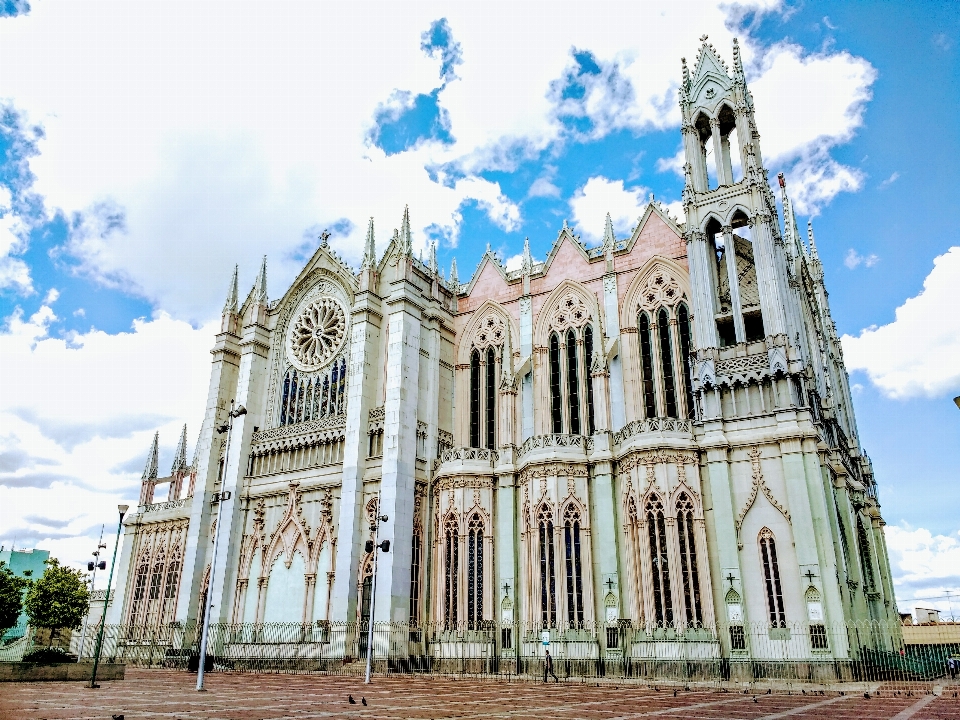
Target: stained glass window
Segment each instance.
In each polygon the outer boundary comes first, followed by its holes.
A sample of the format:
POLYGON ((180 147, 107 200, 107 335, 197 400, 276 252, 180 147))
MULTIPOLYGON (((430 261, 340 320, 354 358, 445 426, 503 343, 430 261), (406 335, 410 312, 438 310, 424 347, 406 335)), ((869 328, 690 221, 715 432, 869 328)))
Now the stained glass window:
POLYGON ((686 620, 688 624, 699 625, 703 620, 698 571, 698 565, 695 541, 693 504, 686 493, 682 493, 677 500, 677 527, 682 580, 683 584, 685 611, 686 620))
POLYGON ((584 357, 585 355, 584 373, 586 388, 588 431, 591 436, 595 433, 594 406, 594 396, 593 383, 591 375, 591 370, 593 362, 593 333, 591 325, 587 325, 584 329, 584 357))
POLYGON ((580 525, 581 521, 579 509, 572 503, 567 506, 564 515, 564 543, 566 574, 567 618, 571 627, 582 627, 584 620, 582 567, 581 560, 580 525))
POLYGON ((658 330, 660 346, 660 354, 666 409, 666 416, 674 418, 678 417, 672 355, 672 345, 669 319, 666 309, 660 309, 658 316, 658 330))
POLYGON ((658 496, 654 495, 646 503, 646 517, 648 530, 651 566, 653 585, 655 622, 665 626, 673 625, 673 613, 669 569, 668 548, 666 534, 666 526, 663 505, 658 496))
POLYGON ((643 313, 639 316, 638 329, 641 358, 641 386, 646 418, 652 418, 657 416, 654 386, 652 352, 650 337, 650 326, 647 314, 643 313))
POLYGON ((538 515, 539 534, 540 593, 541 597, 541 619, 543 627, 547 628, 556 626, 556 588, 554 526, 552 520, 552 512, 548 505, 543 505, 538 515))
POLYGON ((486 354, 486 401, 485 405, 486 437, 486 447, 490 449, 495 449, 495 413, 496 391, 496 366, 494 348, 488 347, 486 354))
POLYGON ((459 529, 456 517, 451 514, 445 522, 444 549, 445 580, 444 589, 444 621, 446 629, 456 629, 458 621, 458 584, 459 562, 459 529))
POLYGON ((680 304, 678 310, 678 326, 683 376, 683 385, 687 406, 685 415, 689 418, 693 418, 695 414, 694 400, 692 390, 692 377, 690 360, 691 348, 691 340, 689 316, 687 308, 684 304, 680 304))
POLYGON ((474 513, 468 524, 468 618, 468 626, 471 630, 480 628, 483 620, 483 573, 484 569, 483 544, 484 523, 479 513, 474 513))
POLYGON ((776 547, 773 533, 767 528, 763 528, 759 536, 760 553, 764 576, 767 604, 770 621, 773 627, 785 627, 786 625, 776 547))
POLYGON ((480 376, 480 356, 479 351, 475 350, 471 353, 470 380, 470 397, 471 447, 480 447, 480 385, 481 381, 480 376))
POLYGON ((580 412, 580 405, 579 378, 577 358, 577 344, 575 332, 571 329, 567 331, 566 340, 567 372, 568 397, 570 418, 570 433, 579 435, 581 431, 580 412))
POLYGON ((563 433, 562 409, 560 355, 558 335, 552 334, 550 340, 550 385, 551 399, 552 421, 553 433, 563 433))

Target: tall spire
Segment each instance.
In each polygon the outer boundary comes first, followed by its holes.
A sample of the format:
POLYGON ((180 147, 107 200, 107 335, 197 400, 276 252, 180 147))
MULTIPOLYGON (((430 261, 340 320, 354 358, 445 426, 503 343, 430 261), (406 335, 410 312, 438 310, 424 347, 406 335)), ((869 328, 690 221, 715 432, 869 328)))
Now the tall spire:
POLYGON ((734 80, 744 81, 744 73, 740 51, 740 49, 736 36, 733 40, 733 51, 734 73, 734 80))
POLYGON ((459 281, 457 269, 457 264, 455 256, 451 262, 450 279, 450 283, 455 292, 459 289, 459 281))
POLYGON ((184 424, 178 444, 175 452, 175 456, 171 470, 171 475, 185 474, 188 468, 186 458, 187 430, 187 425, 184 424))
POLYGON ((236 313, 238 310, 238 265, 235 266, 223 311, 224 314, 229 313, 236 313))
POLYGON ((154 436, 142 477, 142 480, 156 479, 158 476, 158 448, 159 432, 157 431, 154 436))
POLYGON ((437 249, 437 242, 435 239, 431 244, 430 248, 429 265, 431 271, 435 276, 438 272, 437 249))
POLYGON ((375 266, 376 262, 376 249, 375 242, 374 219, 371 215, 369 222, 365 243, 365 248, 361 267, 366 268, 375 266))
POLYGON ((605 219, 605 226, 603 240, 603 246, 609 254, 612 250, 615 243, 615 237, 610 213, 608 212, 605 219))
POLYGON ((256 299, 266 305, 268 299, 267 292, 267 256, 264 255, 259 273, 254 287, 256 299))
POLYGON ((812 220, 808 220, 808 239, 810 248, 810 252, 813 259, 819 262, 819 258, 817 250, 815 243, 814 233, 812 225, 812 220))
POLYGON ((405 206, 401 228, 401 238, 403 245, 403 250, 406 255, 412 255, 412 242, 409 215, 409 208, 406 204, 405 206))
POLYGON ((681 58, 682 70, 682 81, 681 90, 685 98, 689 91, 690 85, 690 74, 685 57, 681 58))
POLYGON ((531 252, 530 250, 529 237, 526 237, 524 243, 522 262, 522 270, 524 274, 529 274, 532 270, 533 262, 531 252))

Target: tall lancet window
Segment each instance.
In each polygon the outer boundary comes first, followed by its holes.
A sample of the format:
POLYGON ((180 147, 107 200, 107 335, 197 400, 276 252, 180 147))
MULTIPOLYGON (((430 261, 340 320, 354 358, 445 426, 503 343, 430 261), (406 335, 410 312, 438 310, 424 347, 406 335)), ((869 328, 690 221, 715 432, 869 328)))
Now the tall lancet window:
POLYGON ((444 543, 443 547, 444 557, 444 624, 446 629, 456 629, 458 622, 458 601, 459 547, 459 525, 455 515, 449 514, 444 524, 444 543))
POLYGON ((423 540, 423 533, 419 519, 415 519, 411 547, 411 570, 409 624, 411 628, 419 628, 420 620, 421 587, 423 540))
POLYGON ((289 372, 284 379, 282 393, 280 424, 282 426, 287 424, 288 408, 291 386, 291 378, 289 372))
POLYGON ((146 597, 148 573, 149 573, 149 556, 145 550, 141 556, 134 577, 132 596, 128 620, 128 623, 132 625, 142 623, 141 613, 143 608, 146 597))
POLYGON ((588 425, 588 431, 591 436, 595 433, 594 404, 594 393, 591 374, 591 370, 593 362, 593 333, 591 325, 587 325, 584 329, 585 380, 586 390, 588 425))
POLYGON ((469 629, 478 629, 482 626, 483 616, 483 582, 484 564, 483 547, 484 523, 479 513, 474 513, 469 520, 468 525, 467 546, 468 558, 468 595, 467 602, 468 624, 469 629))
POLYGON ((681 359, 681 365, 683 372, 683 385, 685 393, 686 407, 686 417, 693 418, 695 414, 695 410, 692 389, 692 377, 690 360, 691 348, 690 320, 686 305, 680 304, 677 312, 681 359))
POLYGON ((173 621, 175 615, 180 576, 180 556, 179 549, 175 549, 172 554, 172 559, 167 568, 163 596, 163 604, 161 612, 161 623, 168 624, 173 621))
POLYGON ((760 533, 759 538, 760 553, 766 594, 767 605, 770 622, 773 627, 785 627, 786 623, 776 546, 773 533, 767 528, 763 528, 760 533))
POLYGON ((495 433, 496 380, 496 357, 493 347, 488 347, 486 354, 486 398, 485 407, 486 447, 493 450, 496 446, 495 433))
POLYGON ((470 443, 471 447, 480 447, 481 429, 481 399, 480 401, 481 389, 480 354, 476 349, 471 354, 470 377, 470 429, 471 435, 470 443))
POLYGON ((552 334, 550 338, 549 358, 550 364, 550 383, 551 405, 553 433, 563 433, 562 406, 562 394, 559 339, 556 334, 552 334))
POLYGON ((695 541, 694 520, 694 507, 692 501, 686 493, 682 493, 677 500, 677 526, 681 572, 683 585, 686 622, 691 625, 699 625, 703 620, 703 615, 699 583, 698 561, 695 541))
POLYGON ((660 309, 658 316, 658 325, 662 374, 664 386, 664 393, 666 408, 666 416, 674 418, 678 417, 672 355, 672 344, 669 319, 666 309, 660 309))
POLYGON ((657 623, 663 625, 673 625, 673 616, 665 517, 663 505, 658 496, 654 495, 646 503, 646 519, 648 531, 654 601, 654 618, 657 623))
POLYGON ((556 599, 556 583, 555 560, 554 527, 551 508, 545 503, 538 512, 540 584, 541 616, 542 626, 546 628, 555 627, 557 618, 556 599))
POLYGON ((581 434, 580 409, 580 399, 577 354, 577 342, 575 332, 571 329, 567 331, 566 340, 567 376, 570 428, 570 434, 581 434))
POLYGON ((653 371, 653 360, 651 340, 650 323, 646 313, 641 313, 638 322, 638 330, 641 360, 641 387, 645 414, 647 418, 657 417, 653 371))
POLYGON ((579 509, 571 502, 564 511, 564 543, 566 578, 567 618, 571 627, 582 627, 584 620, 582 565, 581 560, 581 542, 580 533, 581 521, 579 509))

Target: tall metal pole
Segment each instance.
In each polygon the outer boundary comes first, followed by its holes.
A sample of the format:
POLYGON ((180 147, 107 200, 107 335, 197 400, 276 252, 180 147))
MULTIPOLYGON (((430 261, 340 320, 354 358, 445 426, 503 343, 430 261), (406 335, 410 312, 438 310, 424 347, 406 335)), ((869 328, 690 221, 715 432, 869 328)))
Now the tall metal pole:
POLYGON ((121 534, 123 517, 129 508, 127 505, 118 505, 119 515, 119 519, 117 532, 106 592, 104 606, 96 647, 92 675, 89 687, 92 689, 99 687, 96 683, 96 676, 98 668, 107 611, 109 603, 110 589, 112 581, 120 535, 121 534))
MULTIPOLYGON (((93 573, 90 584, 91 596, 95 589, 95 579, 97 570, 99 566, 99 562, 100 550, 107 546, 102 543, 104 526, 102 524, 100 538, 98 542, 97 550, 93 554, 95 560, 94 562, 93 573)), ((85 638, 88 625, 89 613, 84 619, 78 654, 78 658, 77 663, 81 662, 85 643, 85 638)))
POLYGON ((374 557, 373 576, 371 592, 370 615, 368 622, 368 636, 365 681, 365 685, 370 683, 373 650, 373 630, 375 614, 375 605, 377 581, 379 528, 380 520, 380 494, 378 491, 377 506, 377 513, 375 517, 374 534, 374 546, 373 551, 374 557))
POLYGON ((227 440, 224 454, 223 471, 221 479, 221 492, 215 493, 213 499, 218 505, 214 542, 207 591, 204 606, 204 613, 200 649, 197 686, 196 691, 205 691, 204 684, 204 674, 211 608, 220 531, 223 502, 230 498, 230 493, 222 491, 223 485, 226 481, 230 448, 231 444, 233 419, 247 413, 246 409, 242 405, 234 409, 231 400, 231 409, 228 415, 228 421, 225 425, 218 428, 218 432, 227 432, 227 440))

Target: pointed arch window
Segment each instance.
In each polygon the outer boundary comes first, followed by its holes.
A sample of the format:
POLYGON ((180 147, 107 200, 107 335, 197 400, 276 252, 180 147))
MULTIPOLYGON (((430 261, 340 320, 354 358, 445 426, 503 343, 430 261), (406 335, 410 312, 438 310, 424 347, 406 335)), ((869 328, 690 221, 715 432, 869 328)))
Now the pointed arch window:
POLYGON ((681 303, 677 312, 681 359, 681 365, 683 374, 682 383, 684 389, 686 405, 686 417, 693 418, 695 414, 695 409, 692 388, 692 376, 690 360, 691 348, 690 318, 686 305, 681 303))
POLYGON ((409 623, 411 629, 419 627, 420 623, 420 615, 422 563, 422 544, 423 540, 422 529, 419 522, 415 520, 411 545, 411 569, 409 623))
POLYGON ((677 500, 677 527, 680 561, 680 570, 682 577, 684 597, 684 607, 686 622, 690 625, 700 625, 703 621, 703 614, 699 583, 699 574, 694 525, 694 506, 692 501, 686 493, 682 493, 677 500))
POLYGON ((664 389, 665 407, 666 417, 678 418, 677 409, 676 392, 674 380, 674 365, 672 357, 672 343, 669 317, 665 308, 661 308, 658 314, 658 331, 660 346, 660 355, 662 375, 664 389))
POLYGON ((663 504, 658 496, 654 495, 648 501, 645 508, 648 533, 654 600, 654 619, 658 624, 666 626, 673 625, 673 612, 671 592, 666 524, 663 504))
POLYGON ((786 623, 776 546, 773 533, 767 528, 762 528, 759 537, 759 545, 768 613, 771 625, 775 627, 785 627, 786 623))
POLYGON ((594 403, 594 393, 592 379, 593 351, 593 331, 591 326, 587 325, 584 329, 585 383, 586 387, 587 410, 588 432, 592 436, 595 432, 594 403))
POLYGON ((480 394, 481 373, 480 372, 480 352, 476 349, 471 352, 470 379, 470 417, 471 447, 480 447, 481 425, 480 394))
POLYGON ((581 434, 580 400, 577 353, 577 341, 575 332, 571 328, 566 334, 566 344, 568 400, 571 434, 581 434))
POLYGON ((646 313, 641 313, 638 322, 638 329, 641 360, 641 386, 645 416, 649 418, 657 417, 653 368, 653 358, 650 327, 650 322, 646 313))
POLYGON ((493 347, 488 347, 486 354, 486 396, 485 409, 486 447, 489 449, 495 449, 496 445, 495 435, 496 421, 495 423, 496 393, 496 357, 493 347))
POLYGON ((136 570, 134 578, 132 597, 128 621, 131 625, 142 624, 141 612, 143 611, 146 598, 149 569, 149 561, 147 553, 145 551, 141 556, 136 570))
POLYGON ((582 565, 581 560, 581 540, 580 536, 581 522, 579 509, 571 502, 566 508, 564 514, 564 543, 566 578, 567 611, 570 627, 583 627, 584 618, 582 565))
POLYGON ((863 571, 864 590, 869 593, 875 589, 875 580, 872 563, 869 539, 862 518, 857 517, 857 538, 858 550, 863 571))
POLYGON ((346 364, 345 357, 334 361, 329 371, 322 375, 309 376, 300 374, 296 369, 290 368, 285 375, 282 386, 279 417, 280 426, 292 425, 342 413, 345 406, 346 374, 346 364))
POLYGON ((166 570, 166 575, 163 594, 163 602, 160 615, 160 622, 164 624, 168 624, 173 621, 176 607, 180 576, 180 563, 178 551, 175 551, 173 557, 166 570))
POLYGON ((484 558, 483 554, 484 522, 479 513, 474 513, 468 523, 467 547, 468 557, 468 596, 467 601, 468 623, 469 629, 478 629, 482 626, 483 616, 483 586, 484 558))
POLYGON ((549 358, 550 364, 550 382, 551 404, 552 421, 553 433, 563 433, 563 420, 560 357, 560 346, 558 336, 554 333, 550 338, 549 358))
POLYGON ((458 622, 458 590, 459 562, 459 527, 456 517, 452 514, 447 517, 444 526, 444 538, 443 542, 444 562, 444 625, 446 629, 456 629, 458 622))
POLYGON ((557 618, 554 528, 552 510, 548 505, 542 505, 538 514, 538 542, 540 574, 541 623, 544 628, 555 627, 557 618))

